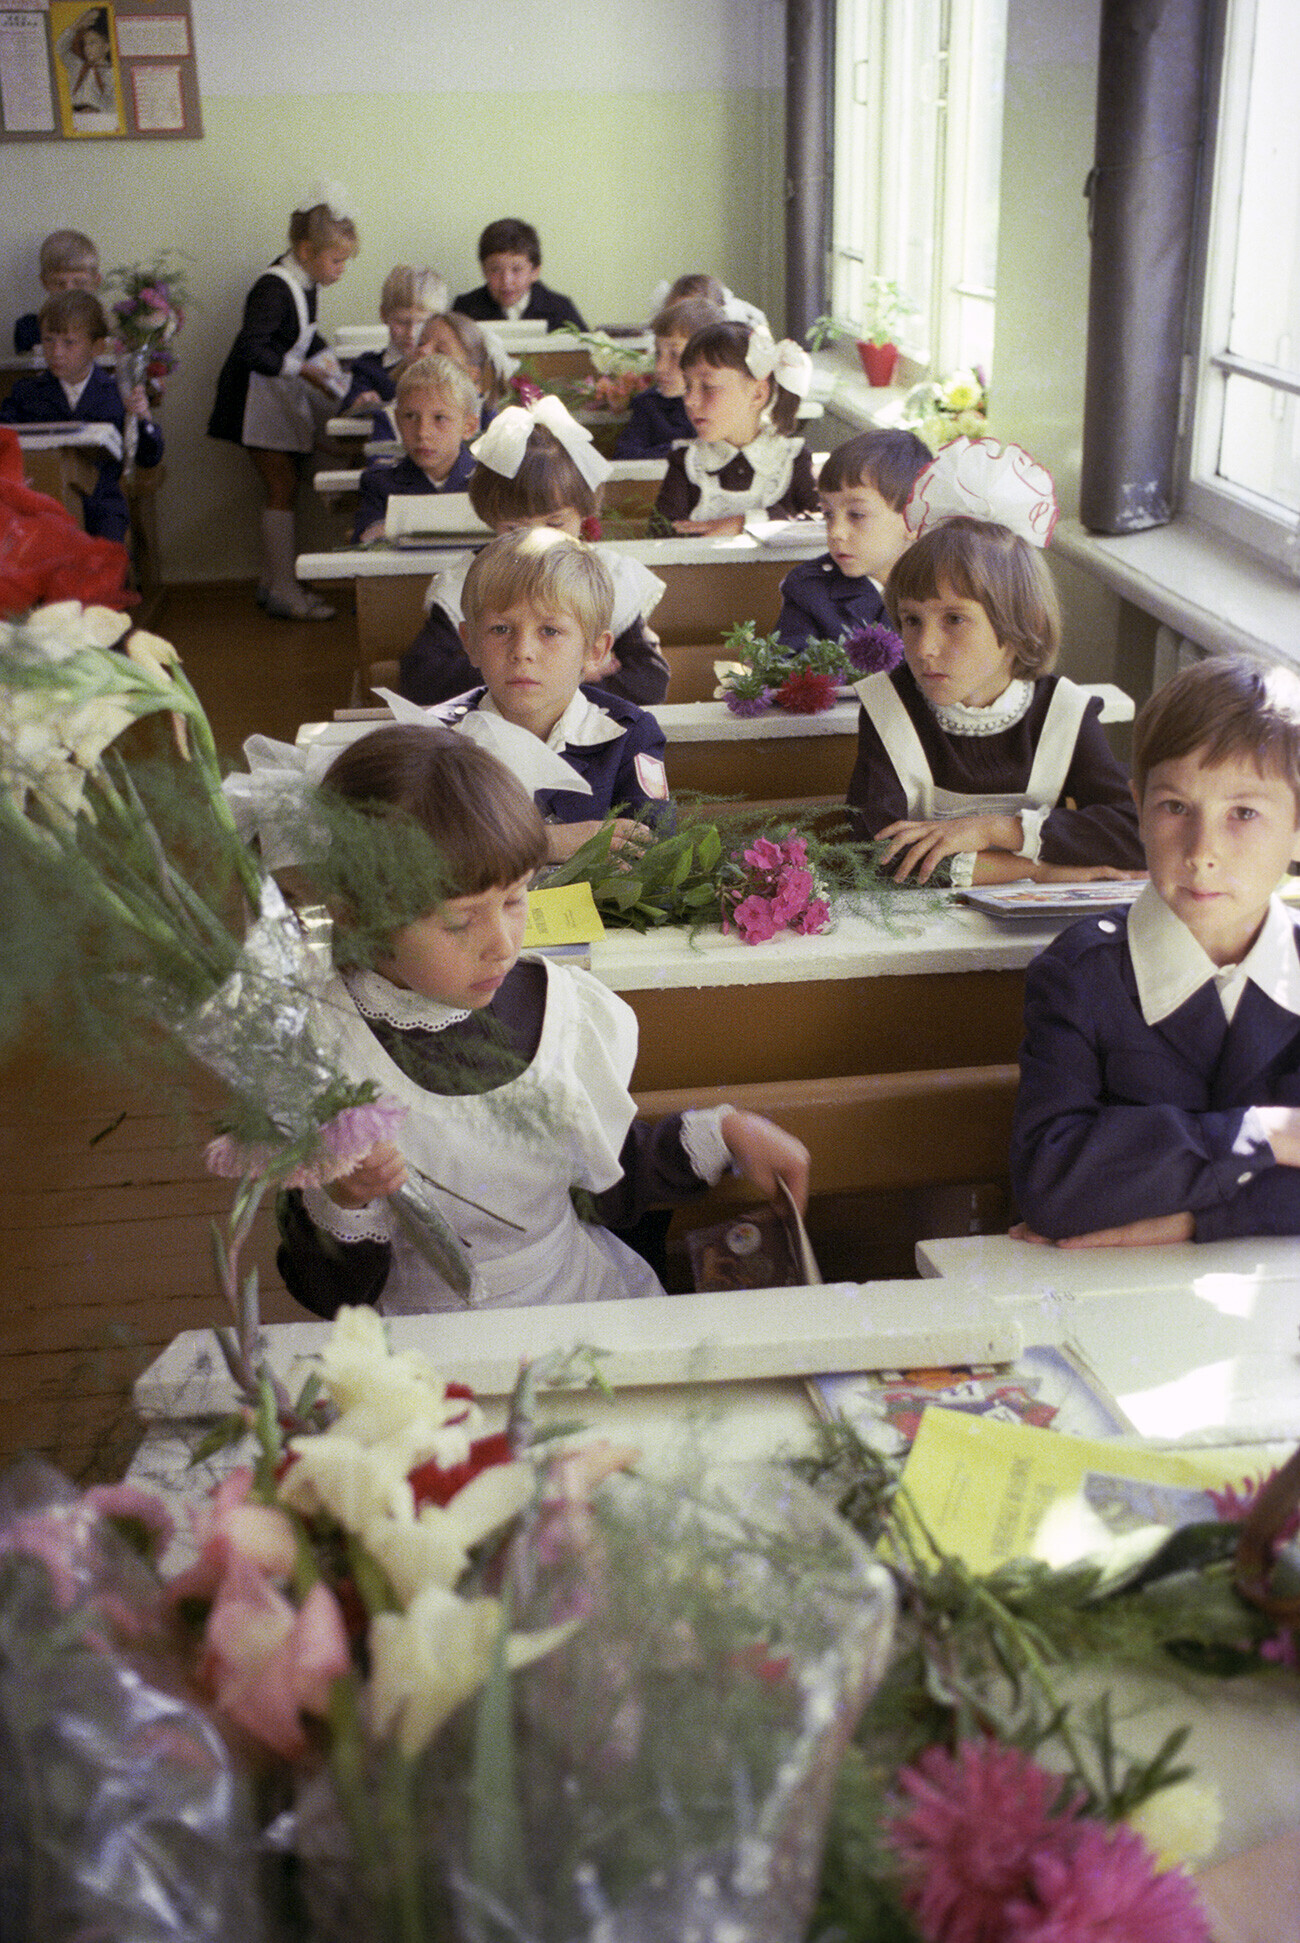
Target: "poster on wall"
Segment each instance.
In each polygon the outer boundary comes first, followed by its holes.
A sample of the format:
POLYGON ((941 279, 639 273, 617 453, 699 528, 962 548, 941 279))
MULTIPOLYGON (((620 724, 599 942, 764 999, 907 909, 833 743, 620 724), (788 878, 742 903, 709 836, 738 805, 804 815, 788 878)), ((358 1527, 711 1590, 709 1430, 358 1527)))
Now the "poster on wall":
POLYGON ((0 10, 0 140, 168 139, 201 137, 202 130, 190 0, 109 0, 109 4, 86 6, 83 0, 30 0, 27 6, 0 10))

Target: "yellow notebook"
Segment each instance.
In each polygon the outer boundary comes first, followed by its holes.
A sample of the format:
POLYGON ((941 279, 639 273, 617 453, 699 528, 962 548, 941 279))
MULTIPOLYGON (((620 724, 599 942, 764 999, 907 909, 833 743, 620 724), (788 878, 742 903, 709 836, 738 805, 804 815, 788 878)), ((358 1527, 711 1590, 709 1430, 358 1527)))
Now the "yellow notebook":
POLYGON ((604 926, 594 903, 590 885, 586 881, 558 887, 543 887, 528 892, 528 921, 522 948, 533 950, 587 944, 604 936, 604 926))

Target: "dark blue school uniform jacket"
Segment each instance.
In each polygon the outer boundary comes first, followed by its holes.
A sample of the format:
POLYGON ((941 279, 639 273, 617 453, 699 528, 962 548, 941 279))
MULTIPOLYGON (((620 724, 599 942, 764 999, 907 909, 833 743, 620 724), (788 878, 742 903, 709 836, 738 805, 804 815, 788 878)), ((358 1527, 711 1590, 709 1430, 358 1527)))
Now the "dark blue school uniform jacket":
MULTIPOLYGON (((125 422, 125 410, 114 373, 94 364, 75 408, 70 408, 61 382, 47 370, 17 380, 8 398, 0 402, 0 422, 16 425, 68 422, 112 424, 121 433, 125 422)), ((89 535, 123 542, 129 529, 129 514, 121 483, 122 462, 104 451, 93 454, 99 470, 95 486, 85 499, 85 529, 89 535)), ((137 462, 143 466, 156 465, 162 457, 163 439, 158 427, 146 419, 138 422, 137 462)))
POLYGON ((27 355, 40 343, 39 315, 36 311, 20 315, 15 322, 13 335, 15 353, 20 356, 27 355))
MULTIPOLYGON (((638 772, 638 757, 648 758, 648 766, 663 766, 666 739, 655 716, 601 688, 582 683, 579 692, 623 729, 621 734, 599 744, 562 747, 558 752, 590 786, 591 796, 548 788, 535 792, 536 807, 547 820, 563 823, 602 819, 609 811, 660 814, 668 799, 648 793, 638 772)), ((448 703, 442 714, 452 724, 481 703, 487 691, 482 686, 448 703)))
POLYGON ((614 457, 621 459, 641 459, 667 456, 676 444, 693 439, 696 435, 685 410, 683 396, 666 397, 652 388, 632 396, 628 423, 620 433, 614 449, 614 457))
POLYGON ((1212 979, 1155 1027, 1143 1020, 1127 937, 1127 916, 1118 913, 1076 923, 1031 963, 1026 977, 1025 1032, 1011 1146, 1011 1176, 1020 1211, 1032 1229, 1054 1240, 1172 1213, 1192 1211, 1197 1241, 1250 1235, 1300 1233, 1300 1170, 1275 1164, 1269 1143, 1245 1124, 1247 1108, 1268 1105, 1300 1106, 1300 1020, 1248 980, 1230 1025, 1212 979))
MULTIPOLYGON (((544 321, 549 333, 569 323, 581 332, 588 328, 577 308, 567 296, 550 289, 539 279, 532 285, 528 303, 520 319, 544 321)), ((453 309, 477 322, 501 322, 507 314, 492 296, 488 286, 484 285, 456 297, 453 309)))
POLYGON ((398 496, 465 492, 475 463, 467 445, 462 442, 458 456, 446 480, 436 483, 406 455, 398 460, 379 460, 363 469, 359 483, 359 504, 352 535, 354 545, 366 529, 386 516, 388 498, 398 496))
POLYGON ((375 392, 384 403, 390 403, 396 395, 396 364, 386 364, 384 351, 367 351, 357 355, 351 362, 349 388, 338 409, 340 414, 348 412, 357 398, 366 392, 375 392))
POLYGON ((838 640, 855 627, 886 621, 884 602, 878 588, 869 576, 852 577, 842 573, 829 554, 797 564, 781 583, 782 605, 776 631, 779 640, 793 648, 801 649, 814 639, 838 640))
MULTIPOLYGON (((477 680, 477 673, 464 650, 457 627, 444 607, 432 605, 420 630, 400 659, 399 691, 406 699, 427 706, 458 697, 477 680)), ((603 678, 601 692, 630 704, 643 705, 663 700, 669 687, 669 667, 659 649, 659 638, 639 615, 612 642, 619 668, 603 678)))

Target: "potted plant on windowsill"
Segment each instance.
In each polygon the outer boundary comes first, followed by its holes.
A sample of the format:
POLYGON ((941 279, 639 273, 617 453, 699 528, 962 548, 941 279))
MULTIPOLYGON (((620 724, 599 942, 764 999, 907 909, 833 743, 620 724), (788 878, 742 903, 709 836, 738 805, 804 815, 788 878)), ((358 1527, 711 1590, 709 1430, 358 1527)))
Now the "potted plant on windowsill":
POLYGON ((821 349, 831 338, 847 338, 855 343, 868 383, 876 388, 887 387, 892 380, 898 359, 897 333, 906 317, 915 312, 916 307, 893 280, 873 275, 867 282, 862 337, 825 314, 815 320, 808 333, 808 341, 813 350, 821 349))

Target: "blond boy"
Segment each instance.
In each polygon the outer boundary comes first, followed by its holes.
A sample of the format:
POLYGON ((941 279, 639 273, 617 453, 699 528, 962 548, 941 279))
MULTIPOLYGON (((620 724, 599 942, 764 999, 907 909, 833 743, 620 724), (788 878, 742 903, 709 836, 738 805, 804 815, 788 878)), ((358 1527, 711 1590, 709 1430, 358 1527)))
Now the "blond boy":
POLYGON ((479 409, 478 393, 468 375, 448 357, 431 353, 408 366, 397 383, 394 416, 404 451, 403 459, 379 461, 364 469, 359 484, 360 499, 353 532, 353 543, 363 543, 383 535, 390 496, 464 492, 475 464, 467 443, 477 432, 479 409))

